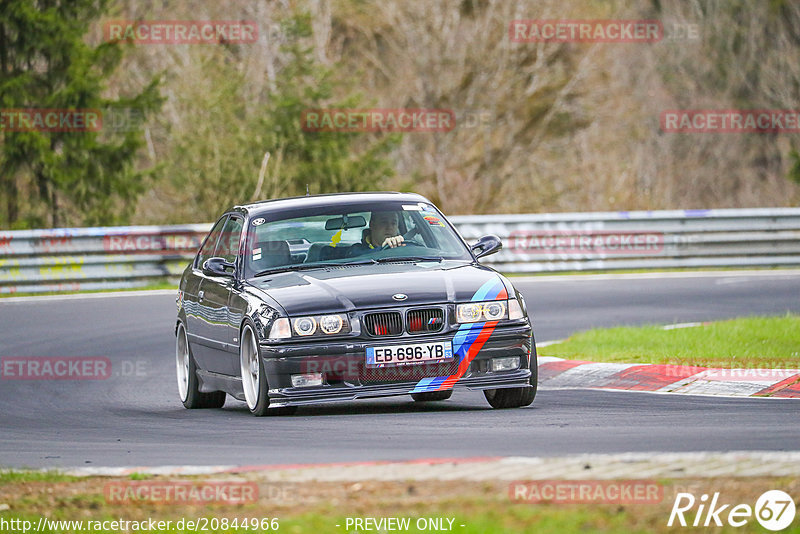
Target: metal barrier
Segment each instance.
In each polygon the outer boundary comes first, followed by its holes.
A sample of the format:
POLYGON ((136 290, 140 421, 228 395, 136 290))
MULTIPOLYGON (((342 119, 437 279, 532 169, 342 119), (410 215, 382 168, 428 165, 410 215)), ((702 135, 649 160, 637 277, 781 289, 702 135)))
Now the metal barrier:
POLYGON ((526 273, 598 270, 687 268, 708 267, 770 267, 800 265, 800 208, 768 208, 764 209, 732 209, 575 213, 487 216, 464 216, 451 218, 464 238, 471 241, 487 233, 499 235, 504 243, 504 249, 486 260, 501 272, 526 273))
POLYGON ((199 247, 212 224, 195 225, 80 228, 0 232, 0 293, 30 293, 142 287, 164 279, 177 279, 199 247))
MULTIPOLYGON (((503 272, 512 273, 700 267, 755 267, 800 266, 800 208, 770 208, 764 209, 678 210, 667 211, 458 216, 449 217, 465 239, 472 243, 484 234, 496 234, 504 241, 503 250, 482 260, 503 272)), ((15 231, 0 232, 0 293, 26 293, 140 287, 161 279, 175 280, 195 253, 211 224, 172 226, 144 226, 15 231)))

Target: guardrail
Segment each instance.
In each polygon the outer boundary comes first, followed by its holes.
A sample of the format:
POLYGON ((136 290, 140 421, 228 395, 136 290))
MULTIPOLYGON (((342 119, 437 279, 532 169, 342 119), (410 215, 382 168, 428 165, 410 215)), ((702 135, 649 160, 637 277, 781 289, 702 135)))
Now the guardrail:
MULTIPOLYGON (((449 217, 464 238, 471 242, 486 234, 496 234, 504 241, 503 250, 482 260, 503 272, 515 273, 696 267, 755 267, 800 266, 800 208, 768 208, 764 209, 734 209, 460 216, 449 217)), ((0 232, 0 293, 26 293, 140 287, 159 279, 178 277, 212 226, 205 224, 170 226, 143 226, 14 231, 0 232)))
POLYGON ((78 228, 0 232, 0 293, 30 293, 143 287, 157 280, 177 278, 194 255, 211 227, 211 223, 191 225, 78 228))
POLYGON ((504 250, 486 259, 502 272, 527 273, 568 271, 716 267, 771 267, 800 265, 800 208, 681 210, 486 216, 464 216, 451 218, 464 238, 471 241, 488 232, 503 238, 504 250))

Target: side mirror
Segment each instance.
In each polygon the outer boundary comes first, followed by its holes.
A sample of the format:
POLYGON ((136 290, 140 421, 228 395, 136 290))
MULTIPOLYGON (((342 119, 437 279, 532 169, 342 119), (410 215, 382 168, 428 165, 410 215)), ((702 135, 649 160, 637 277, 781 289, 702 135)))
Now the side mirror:
POLYGON ((492 254, 498 251, 502 248, 502 243, 499 237, 492 235, 487 235, 480 238, 475 244, 471 246, 471 249, 475 255, 479 258, 492 254))
POLYGON ((212 257, 205 261, 202 266, 203 273, 208 275, 217 276, 234 277, 233 269, 235 268, 235 264, 227 261, 220 257, 212 257), (230 268, 230 271, 226 270, 230 268))

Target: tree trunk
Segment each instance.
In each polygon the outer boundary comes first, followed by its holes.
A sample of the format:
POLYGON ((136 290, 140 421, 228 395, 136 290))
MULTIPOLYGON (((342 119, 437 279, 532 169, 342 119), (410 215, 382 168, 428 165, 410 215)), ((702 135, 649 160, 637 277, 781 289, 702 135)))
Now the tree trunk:
POLYGON ((5 198, 6 200, 6 217, 8 226, 12 227, 14 223, 18 220, 19 215, 18 196, 18 189, 15 175, 5 172, 0 177, 0 190, 5 198))
POLYGON ((51 185, 51 189, 52 193, 51 199, 52 227, 57 229, 60 225, 60 222, 58 208, 58 200, 56 188, 51 185))

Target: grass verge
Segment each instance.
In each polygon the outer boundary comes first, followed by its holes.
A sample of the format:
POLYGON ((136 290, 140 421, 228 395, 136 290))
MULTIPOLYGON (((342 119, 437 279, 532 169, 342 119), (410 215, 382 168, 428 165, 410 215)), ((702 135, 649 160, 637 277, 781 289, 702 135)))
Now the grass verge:
POLYGON ((800 368, 800 315, 788 314, 780 317, 748 317, 710 323, 695 327, 664 330, 662 326, 624 327, 594 329, 576 334, 563 342, 543 347, 539 351, 539 356, 552 356, 571 359, 605 362, 694 365, 706 367, 792 369, 800 368))
MULTIPOLYGON (((277 519, 278 531, 296 534, 353 533, 367 530, 352 528, 354 518, 407 518, 410 525, 404 532, 426 532, 444 530, 461 534, 534 532, 555 533, 588 532, 685 532, 687 527, 666 526, 678 493, 689 492, 696 496, 720 492, 720 504, 746 504, 752 507, 765 491, 778 489, 796 496, 800 491, 800 480, 793 478, 731 478, 663 480, 649 481, 662 487, 662 494, 656 502, 638 504, 602 503, 569 504, 548 502, 536 503, 512 500, 508 481, 491 481, 321 482, 283 483, 258 481, 258 498, 250 504, 234 505, 219 502, 196 505, 150 502, 111 504, 105 497, 106 485, 126 483, 126 479, 91 477, 68 482, 8 481, 0 483, 0 522, 16 519, 38 524, 40 517, 57 520, 107 521, 114 520, 139 521, 150 520, 172 521, 172 527, 150 532, 183 532, 175 526, 178 521, 205 519, 209 527, 215 524, 210 520, 259 519, 259 529, 223 528, 221 522, 209 532, 263 532, 275 530, 261 528, 261 519, 277 519), (448 528, 431 529, 431 519, 448 528), (417 528, 420 518, 428 528, 417 528)), ((744 529, 724 525, 714 532, 744 532, 763 531, 752 516, 744 529)), ((800 533, 800 520, 796 519, 784 533, 800 533)), ((696 506, 685 515, 691 526, 697 512, 696 506)), ((209 482, 192 478, 172 477, 168 480, 209 482)), ((719 519, 726 521, 730 505, 719 519)), ((71 532, 77 529, 61 528, 58 532, 71 532)), ((8 532, 22 531, 7 527, 8 532)))
POLYGON ((64 474, 58 471, 37 471, 15 470, 0 470, 0 485, 31 482, 56 482, 75 481, 80 478, 64 474))

